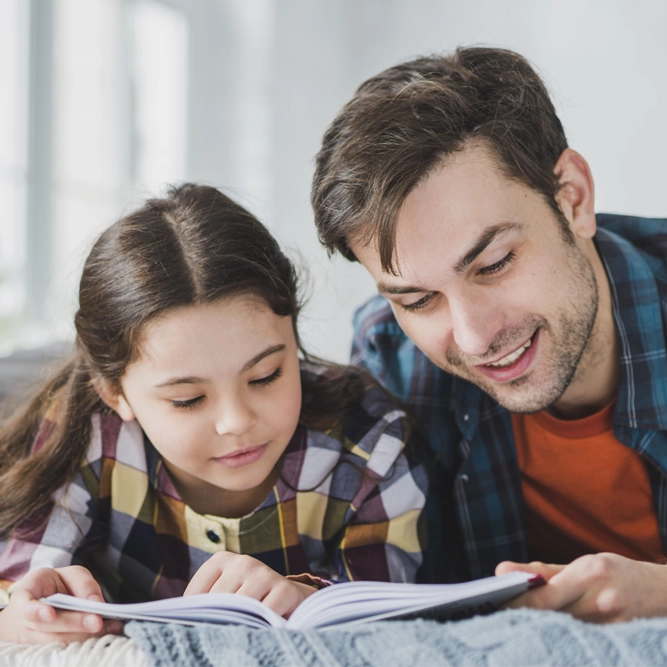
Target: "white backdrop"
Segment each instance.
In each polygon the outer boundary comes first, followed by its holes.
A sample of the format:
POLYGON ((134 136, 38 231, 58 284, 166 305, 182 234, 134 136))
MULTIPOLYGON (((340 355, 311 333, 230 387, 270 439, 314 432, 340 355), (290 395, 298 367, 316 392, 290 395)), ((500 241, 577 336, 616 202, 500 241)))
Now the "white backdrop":
MULTIPOLYGON (((217 17, 229 21, 231 16, 250 35, 225 71, 239 106, 237 116, 245 126, 237 132, 233 151, 217 150, 208 129, 190 152, 189 176, 233 187, 288 246, 298 249, 311 270, 311 298, 300 328, 309 349, 338 360, 346 360, 351 337, 350 321, 354 308, 374 293, 374 285, 362 269, 343 260, 329 261, 317 242, 308 200, 314 158, 324 129, 362 81, 385 68, 414 55, 451 50, 459 45, 483 44, 511 48, 528 57, 544 77, 552 93, 571 146, 582 153, 590 162, 596 183, 598 210, 667 217, 667 188, 665 182, 667 83, 667 3, 659 1, 599 0, 457 0, 339 0, 335 2, 314 2, 307 0, 217 2, 217 17)), ((231 97, 208 90, 221 99, 191 113, 191 124, 204 128, 198 115, 214 114, 231 97)), ((219 43, 219 36, 209 33, 210 42, 219 43)), ((215 32, 209 16, 208 30, 215 32)))
POLYGON ((316 239, 309 199, 314 158, 327 125, 364 79, 409 57, 475 44, 506 47, 522 53, 539 69, 551 90, 570 143, 589 160, 596 181, 598 210, 667 217, 665 177, 667 84, 667 2, 663 0, 35 0, 0 0, 0 223, 0 352, 71 335, 78 277, 83 259, 97 233, 148 193, 159 192, 165 181, 198 180, 221 187, 247 205, 309 269, 309 302, 300 325, 303 340, 312 352, 341 361, 347 360, 352 330, 352 311, 375 291, 363 268, 339 259, 329 260, 316 239))

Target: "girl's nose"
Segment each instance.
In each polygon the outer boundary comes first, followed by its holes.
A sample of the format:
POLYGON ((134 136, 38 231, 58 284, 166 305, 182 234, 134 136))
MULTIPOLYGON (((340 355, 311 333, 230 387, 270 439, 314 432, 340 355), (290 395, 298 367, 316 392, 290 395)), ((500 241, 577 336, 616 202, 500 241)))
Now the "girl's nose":
POLYGON ((227 401, 219 408, 215 426, 216 432, 220 435, 230 434, 233 435, 242 435, 248 432, 255 425, 257 418, 251 407, 241 400, 236 400, 232 402, 227 401))

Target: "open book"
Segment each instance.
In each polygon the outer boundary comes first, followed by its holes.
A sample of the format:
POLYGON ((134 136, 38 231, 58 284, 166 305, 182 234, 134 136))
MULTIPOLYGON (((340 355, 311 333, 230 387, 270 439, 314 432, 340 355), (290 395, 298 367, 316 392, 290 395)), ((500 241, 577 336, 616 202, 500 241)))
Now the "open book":
POLYGON ((241 595, 225 593, 212 593, 133 604, 114 604, 91 601, 57 593, 41 600, 57 608, 98 614, 107 618, 144 620, 192 625, 206 623, 243 625, 259 629, 270 627, 292 629, 339 627, 379 620, 428 614, 442 618, 457 618, 493 610, 499 605, 544 582, 541 577, 529 573, 515 572, 506 575, 457 584, 409 584, 361 581, 337 584, 321 589, 304 600, 286 620, 257 600, 241 595))

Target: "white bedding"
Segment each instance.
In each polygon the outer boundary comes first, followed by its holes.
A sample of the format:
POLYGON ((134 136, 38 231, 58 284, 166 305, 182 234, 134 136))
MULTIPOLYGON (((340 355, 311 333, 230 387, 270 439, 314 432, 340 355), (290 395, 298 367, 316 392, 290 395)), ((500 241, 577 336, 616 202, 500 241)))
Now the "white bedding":
POLYGON ((59 643, 44 645, 22 645, 0 642, 0 667, 129 667, 148 667, 145 657, 135 642, 128 637, 109 635, 99 639, 91 639, 81 643, 74 643, 67 646, 59 643))

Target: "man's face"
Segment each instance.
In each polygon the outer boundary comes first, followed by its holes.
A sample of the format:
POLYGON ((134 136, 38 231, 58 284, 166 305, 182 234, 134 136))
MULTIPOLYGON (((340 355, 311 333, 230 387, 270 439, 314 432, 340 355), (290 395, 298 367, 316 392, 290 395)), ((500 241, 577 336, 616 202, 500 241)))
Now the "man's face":
POLYGON ((396 242, 397 276, 383 271, 375 245, 350 244, 354 253, 376 280, 379 292, 390 301, 397 319, 406 333, 438 367, 475 383, 512 412, 534 412, 556 403, 570 384, 592 334, 599 299, 595 275, 589 256, 592 244, 578 237, 576 228, 568 239, 555 214, 542 196, 525 185, 506 179, 484 147, 471 146, 450 158, 414 189, 405 201, 398 216, 396 242))

